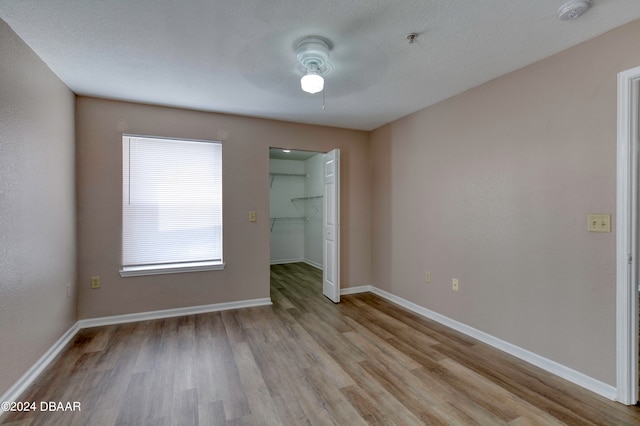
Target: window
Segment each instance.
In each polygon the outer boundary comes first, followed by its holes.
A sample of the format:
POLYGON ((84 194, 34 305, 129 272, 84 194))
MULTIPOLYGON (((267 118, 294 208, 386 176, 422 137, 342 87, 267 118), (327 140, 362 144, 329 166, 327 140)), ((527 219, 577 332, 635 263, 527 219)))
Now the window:
POLYGON ((122 268, 120 272, 122 276, 145 275, 218 269, 223 269, 222 243, 222 144, 217 142, 167 139, 123 135, 123 199, 122 268))

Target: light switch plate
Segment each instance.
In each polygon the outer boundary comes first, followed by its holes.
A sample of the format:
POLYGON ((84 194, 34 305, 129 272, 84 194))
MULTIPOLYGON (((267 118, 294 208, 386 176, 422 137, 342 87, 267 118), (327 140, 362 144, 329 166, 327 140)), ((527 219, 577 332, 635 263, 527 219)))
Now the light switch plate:
POLYGON ((588 222, 588 232, 604 232, 606 233, 611 232, 611 215, 605 214, 595 214, 587 216, 588 222))
POLYGON ((254 211, 250 211, 249 214, 249 221, 252 222, 256 222, 256 212, 254 211))
POLYGON ((91 277, 91 288, 93 289, 97 289, 101 287, 100 278, 99 276, 95 276, 91 277))

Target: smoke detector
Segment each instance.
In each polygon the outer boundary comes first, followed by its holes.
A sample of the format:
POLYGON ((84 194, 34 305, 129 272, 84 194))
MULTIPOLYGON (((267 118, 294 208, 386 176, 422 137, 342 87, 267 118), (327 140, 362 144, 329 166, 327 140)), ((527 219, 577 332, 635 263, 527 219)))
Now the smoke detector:
POLYGON ((588 10, 591 5, 591 0, 571 0, 562 5, 558 10, 558 17, 563 21, 576 19, 588 10))

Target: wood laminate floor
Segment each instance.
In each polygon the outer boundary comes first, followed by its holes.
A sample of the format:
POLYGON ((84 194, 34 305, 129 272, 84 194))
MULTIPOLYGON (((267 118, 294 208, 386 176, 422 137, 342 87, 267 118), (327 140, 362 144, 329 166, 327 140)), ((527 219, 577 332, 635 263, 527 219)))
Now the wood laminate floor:
POLYGON ((273 266, 271 270, 273 306, 258 307, 81 330, 58 358, 23 395, 20 400, 39 404, 37 412, 5 413, 0 419, 2 424, 29 425, 113 425, 281 425, 360 425, 369 424, 398 425, 440 424, 521 425, 640 425, 640 409, 612 402, 402 308, 369 293, 345 296, 337 306, 321 295, 321 272, 303 264, 273 266), (80 402, 80 412, 40 412, 40 401, 80 402))

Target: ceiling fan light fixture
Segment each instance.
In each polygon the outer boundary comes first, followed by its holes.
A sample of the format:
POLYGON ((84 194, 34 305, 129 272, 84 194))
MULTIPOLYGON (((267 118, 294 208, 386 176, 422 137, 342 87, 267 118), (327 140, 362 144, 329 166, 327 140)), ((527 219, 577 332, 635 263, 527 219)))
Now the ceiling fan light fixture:
POLYGON ((331 44, 328 40, 315 36, 310 36, 297 41, 296 48, 297 59, 304 68, 305 75, 302 76, 300 81, 301 89, 307 93, 314 94, 323 91, 324 87, 324 79, 323 75, 330 71, 331 67, 328 61, 331 44))
POLYGON ((317 67, 309 67, 306 75, 302 76, 300 81, 302 90, 308 93, 313 94, 317 93, 322 91, 324 87, 324 79, 318 71, 317 67))

